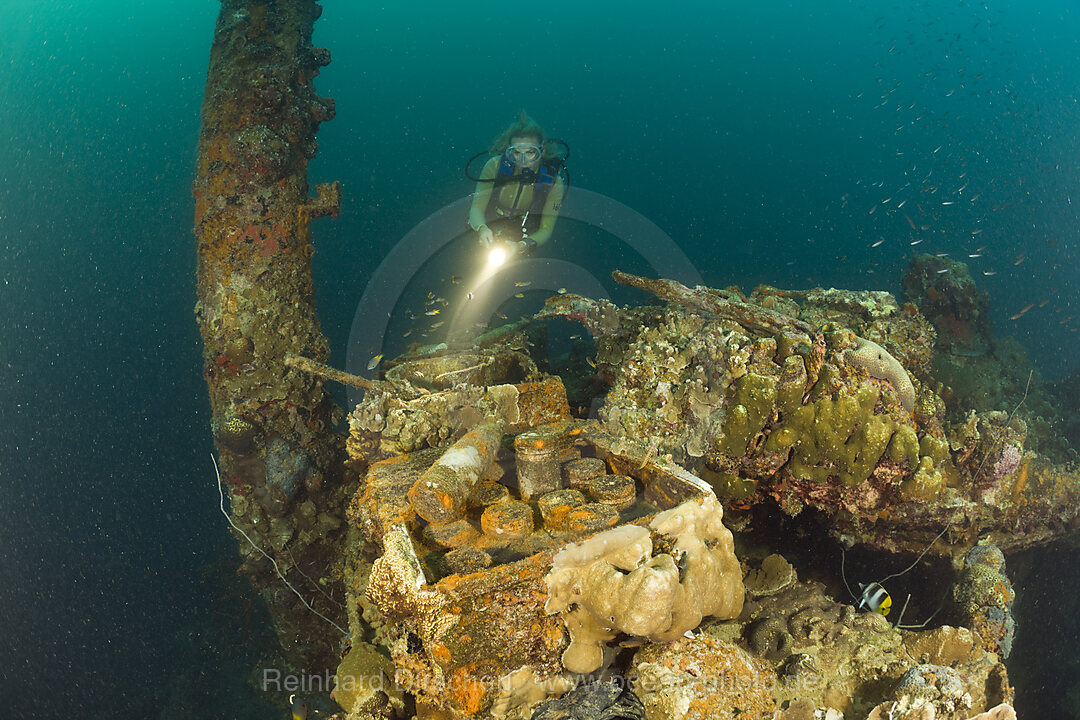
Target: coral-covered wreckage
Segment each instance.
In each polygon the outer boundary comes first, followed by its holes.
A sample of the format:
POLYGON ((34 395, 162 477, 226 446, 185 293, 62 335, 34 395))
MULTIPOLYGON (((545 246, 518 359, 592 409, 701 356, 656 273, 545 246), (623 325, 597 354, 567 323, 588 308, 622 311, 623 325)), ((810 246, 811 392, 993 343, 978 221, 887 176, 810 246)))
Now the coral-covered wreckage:
MULTIPOLYGON (((650 292, 664 304, 628 308, 569 294, 557 295, 529 322, 461 344, 417 347, 388 366, 350 415, 349 464, 367 475, 349 507, 348 520, 357 531, 347 551, 354 648, 384 647, 421 717, 529 717, 583 679, 628 678, 647 718, 814 716, 830 710, 852 717, 1006 717, 1013 694, 1002 662, 1011 649, 1013 591, 1004 572, 1005 554, 1068 534, 1076 521, 1080 477, 1054 444, 1040 451, 1029 428, 1047 402, 1023 381, 1021 368, 999 369, 1019 391, 1011 411, 976 411, 934 377, 937 330, 913 305, 899 305, 889 293, 818 290, 795 293, 761 286, 751 295, 614 273, 615 280, 650 292), (856 546, 940 558, 951 588, 931 623, 906 626, 899 600, 892 623, 841 592, 834 564, 832 582, 800 582, 791 561, 767 551, 761 525, 782 526, 796 515, 833 537, 836 548, 856 546), (597 344, 596 370, 609 387, 594 419, 573 416, 561 378, 539 370, 532 333, 558 317, 584 324, 597 344), (748 552, 737 560, 730 528, 734 528, 748 552)), ((365 696, 365 712, 393 712, 392 695, 365 696)), ((815 568, 809 548, 792 556, 815 568)))
POLYGON ((318 123, 333 116, 333 103, 313 95, 310 81, 329 55, 309 45, 314 2, 224 2, 217 28, 206 95, 196 194, 200 322, 221 476, 247 573, 266 602, 289 660, 299 668, 336 667, 342 717, 497 718, 1008 718, 1013 695, 1003 663, 1015 632, 1006 554, 1071 535, 1079 522, 1080 484, 1072 448, 1048 429, 1055 410, 1019 348, 990 336, 985 301, 960 263, 939 274, 941 258, 916 257, 905 280, 905 305, 884 291, 715 289, 615 273, 614 280, 652 294, 652 305, 623 306, 570 294, 555 295, 533 318, 468 340, 412 348, 370 381, 331 370, 312 302, 310 218, 336 212, 340 188, 327 184, 309 199, 306 172, 318 123), (841 548, 871 548, 880 556, 933 561, 946 597, 920 626, 899 596, 889 619, 845 592, 841 548), (584 325, 594 341, 598 394, 582 398, 580 379, 554 374, 536 334, 567 320, 584 325), (333 430, 343 416, 323 388, 328 379, 363 386, 364 398, 348 415, 348 439, 333 430))

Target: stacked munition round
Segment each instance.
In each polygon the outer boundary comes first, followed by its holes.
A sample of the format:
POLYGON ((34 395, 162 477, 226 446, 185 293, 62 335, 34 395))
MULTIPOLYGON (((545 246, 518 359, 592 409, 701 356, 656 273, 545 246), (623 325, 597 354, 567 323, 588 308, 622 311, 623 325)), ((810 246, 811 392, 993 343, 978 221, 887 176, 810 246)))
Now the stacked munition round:
POLYGON ((446 548, 456 548, 464 546, 472 542, 478 537, 478 533, 469 521, 465 519, 460 519, 444 524, 429 524, 422 530, 422 536, 426 542, 446 548))
POLYGON ((568 522, 568 514, 585 503, 585 499, 580 491, 573 489, 564 489, 548 493, 539 498, 538 504, 545 529, 560 531, 566 530, 568 522))
POLYGON ((618 510, 613 507, 598 503, 587 503, 570 511, 567 517, 567 529, 575 533, 591 533, 613 527, 618 523, 619 517, 618 510))
POLYGON ((469 504, 473 507, 478 507, 482 508, 509 500, 509 491, 507 487, 496 482, 488 481, 482 481, 475 486, 469 498, 469 504))
POLYGON ((519 501, 509 501, 490 506, 484 510, 481 519, 481 526, 484 533, 490 536, 505 539, 514 539, 523 538, 533 531, 534 525, 532 510, 531 506, 527 503, 519 501))
POLYGON ((560 452, 566 444, 562 427, 554 428, 550 426, 522 433, 515 438, 516 468, 520 498, 526 501, 532 501, 549 492, 561 489, 562 485, 560 462, 560 452))
POLYGON ((636 488, 634 479, 625 475, 602 475, 593 479, 588 485, 589 493, 596 502, 613 507, 618 510, 624 510, 633 505, 636 499, 636 488))
POLYGON ((607 471, 603 460, 593 457, 571 460, 564 466, 566 483, 571 488, 578 489, 583 491, 587 490, 589 483, 596 477, 604 475, 607 471))
POLYGON ((451 446, 416 482, 409 492, 409 500, 414 510, 419 516, 432 523, 446 523, 464 516, 468 498, 479 479, 492 469, 495 463, 501 439, 501 433, 495 422, 484 422, 477 426, 451 446))

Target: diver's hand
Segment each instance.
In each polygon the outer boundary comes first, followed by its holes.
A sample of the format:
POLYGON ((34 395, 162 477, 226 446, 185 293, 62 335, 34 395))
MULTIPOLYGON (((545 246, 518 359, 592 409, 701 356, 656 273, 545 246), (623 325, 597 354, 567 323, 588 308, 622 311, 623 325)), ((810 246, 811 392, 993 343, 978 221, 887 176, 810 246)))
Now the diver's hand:
POLYGON ((491 246, 494 241, 494 232, 486 225, 481 225, 479 229, 477 230, 479 241, 483 247, 487 248, 491 246))

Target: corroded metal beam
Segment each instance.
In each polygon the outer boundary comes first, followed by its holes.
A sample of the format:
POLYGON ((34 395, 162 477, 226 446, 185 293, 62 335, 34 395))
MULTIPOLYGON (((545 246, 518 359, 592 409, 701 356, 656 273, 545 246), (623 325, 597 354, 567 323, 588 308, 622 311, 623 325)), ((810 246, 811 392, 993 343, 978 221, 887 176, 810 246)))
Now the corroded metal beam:
POLYGON ((326 361, 329 345, 320 328, 314 305, 309 222, 315 217, 339 213, 340 184, 318 185, 316 198, 310 198, 305 166, 316 155, 316 129, 334 115, 334 101, 315 94, 312 80, 329 61, 329 51, 311 46, 312 28, 322 9, 312 0, 223 0, 215 31, 205 91, 194 193, 196 209, 194 230, 198 252, 196 315, 204 343, 205 373, 213 416, 213 431, 234 520, 277 565, 242 541, 243 568, 266 601, 285 650, 294 662, 309 665, 327 659, 338 640, 333 629, 306 608, 288 588, 292 585, 328 616, 334 616, 332 584, 326 582, 339 560, 341 496, 345 491, 338 476, 342 448, 329 430, 340 411, 332 402, 321 379, 286 366, 289 354, 326 361))
POLYGON ((755 304, 744 302, 735 297, 733 293, 701 286, 690 288, 672 279, 651 279, 615 270, 611 275, 616 282, 648 292, 667 302, 684 305, 690 308, 710 313, 737 323, 750 330, 770 335, 790 328, 813 335, 814 330, 810 325, 800 320, 755 304))

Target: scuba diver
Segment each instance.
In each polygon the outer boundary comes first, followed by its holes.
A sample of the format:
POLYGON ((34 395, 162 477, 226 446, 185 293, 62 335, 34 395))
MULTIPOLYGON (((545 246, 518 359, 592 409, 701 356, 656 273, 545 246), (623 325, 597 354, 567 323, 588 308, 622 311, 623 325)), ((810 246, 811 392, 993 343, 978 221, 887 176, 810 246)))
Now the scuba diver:
POLYGON ((547 138, 543 129, 522 110, 518 119, 503 131, 494 141, 490 150, 473 156, 466 165, 465 176, 477 183, 467 221, 468 227, 477 233, 479 241, 485 248, 502 241, 526 256, 547 242, 550 238, 570 181, 564 165, 570 150, 564 141, 547 138), (470 176, 469 167, 473 161, 489 152, 494 155, 485 164, 479 177, 470 176))

